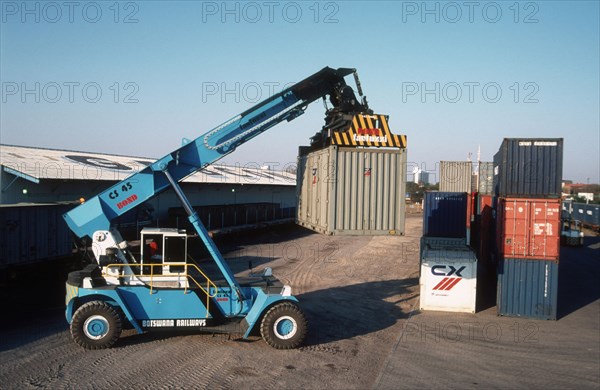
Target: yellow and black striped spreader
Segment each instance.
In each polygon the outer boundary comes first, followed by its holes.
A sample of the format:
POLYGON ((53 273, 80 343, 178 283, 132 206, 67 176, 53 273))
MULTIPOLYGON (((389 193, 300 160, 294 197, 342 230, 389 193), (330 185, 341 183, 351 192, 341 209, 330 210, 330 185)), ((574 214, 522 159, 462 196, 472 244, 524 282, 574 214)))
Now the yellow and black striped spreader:
POLYGON ((334 131, 331 137, 331 145, 348 146, 385 147, 406 148, 407 144, 406 136, 393 134, 391 132, 388 125, 388 116, 376 114, 355 114, 349 127, 346 130, 334 131))

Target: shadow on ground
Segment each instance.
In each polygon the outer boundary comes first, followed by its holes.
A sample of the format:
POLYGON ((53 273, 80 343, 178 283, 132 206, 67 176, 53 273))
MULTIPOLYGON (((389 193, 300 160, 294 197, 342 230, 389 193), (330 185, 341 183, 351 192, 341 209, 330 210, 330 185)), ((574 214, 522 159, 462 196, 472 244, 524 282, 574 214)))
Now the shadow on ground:
POLYGON ((418 286, 418 277, 409 279, 369 282, 325 289, 307 293, 297 296, 309 322, 309 331, 305 345, 309 346, 342 340, 379 331, 394 325, 399 319, 407 318, 412 314, 402 310, 399 304, 415 297, 410 295, 409 288, 418 286))
MULTIPOLYGON (((11 326, 6 326, 1 329, 2 335, 0 338, 0 352, 15 349, 43 338, 52 336, 61 337, 57 335, 68 330, 69 326, 65 318, 64 312, 64 308, 53 308, 49 309, 39 309, 35 314, 29 313, 19 315, 15 318, 8 318, 11 322, 11 326)), ((65 334, 64 337, 71 337, 65 334)))
POLYGON ((565 317, 595 301, 600 299, 600 285, 598 281, 600 280, 600 237, 585 237, 584 243, 584 247, 561 247, 559 266, 558 301, 558 319, 565 317))
MULTIPOLYGON (((382 330, 394 325, 400 319, 409 317, 412 313, 403 311, 399 304, 414 298, 408 289, 418 285, 418 278, 411 279, 370 282, 315 291, 297 296, 309 324, 309 331, 303 346, 307 347, 334 342, 365 335, 382 330)), ((132 334, 119 340, 117 347, 123 347, 157 340, 202 333, 207 334, 213 333, 213 337, 241 342, 253 342, 258 340, 254 337, 249 340, 241 340, 242 328, 238 325, 233 323, 230 329, 231 335, 222 333, 225 329, 217 329, 213 331, 206 329, 202 332, 185 330, 152 332, 141 335, 132 334)), ((259 333, 252 333, 260 337, 259 333)))

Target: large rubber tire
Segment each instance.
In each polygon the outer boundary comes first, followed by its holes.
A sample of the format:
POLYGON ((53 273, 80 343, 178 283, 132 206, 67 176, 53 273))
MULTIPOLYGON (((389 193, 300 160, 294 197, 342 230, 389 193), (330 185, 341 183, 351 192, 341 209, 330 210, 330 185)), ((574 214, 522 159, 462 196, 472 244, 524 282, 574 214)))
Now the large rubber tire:
POLYGON ((102 301, 93 301, 84 304, 76 310, 71 323, 70 329, 73 340, 79 345, 86 349, 103 349, 111 347, 117 341, 121 334, 122 328, 122 322, 119 314, 112 306, 102 301))
POLYGON ((307 322, 302 311, 297 305, 287 302, 277 304, 269 309, 262 319, 260 330, 263 338, 269 345, 277 349, 291 349, 300 346, 306 336, 307 328, 307 322))

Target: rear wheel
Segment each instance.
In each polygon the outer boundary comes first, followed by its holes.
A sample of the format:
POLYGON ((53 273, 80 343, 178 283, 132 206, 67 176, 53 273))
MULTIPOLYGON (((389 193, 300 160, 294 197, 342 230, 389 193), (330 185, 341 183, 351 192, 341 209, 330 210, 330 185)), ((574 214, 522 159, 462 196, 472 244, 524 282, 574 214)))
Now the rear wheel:
POLYGON ((269 309, 263 318, 260 329, 263 339, 271 346, 277 349, 290 349, 298 347, 304 340, 307 330, 307 323, 304 315, 300 308, 296 305, 288 302, 284 302, 276 305, 269 309))
POLYGON ((121 334, 122 326, 120 315, 114 308, 105 302, 101 301, 92 301, 81 306, 75 313, 72 320, 70 329, 73 340, 85 349, 102 349, 111 347, 117 340, 121 334))

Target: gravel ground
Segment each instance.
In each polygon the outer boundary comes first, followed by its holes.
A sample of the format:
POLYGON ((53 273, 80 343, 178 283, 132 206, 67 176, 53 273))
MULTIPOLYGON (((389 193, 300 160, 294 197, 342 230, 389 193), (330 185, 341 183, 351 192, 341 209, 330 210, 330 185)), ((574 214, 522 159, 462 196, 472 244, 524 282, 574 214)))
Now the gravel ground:
POLYGON ((421 230, 420 217, 408 217, 405 236, 374 237, 338 236, 324 236, 299 228, 279 229, 243 240, 234 247, 226 245, 226 256, 237 275, 247 274, 248 259, 252 261, 255 272, 265 266, 272 267, 275 275, 291 286, 306 314, 310 327, 305 345, 297 350, 281 351, 271 348, 258 337, 245 342, 235 335, 151 333, 140 336, 128 330, 111 350, 85 351, 72 342, 61 309, 45 309, 36 317, 4 330, 0 343, 0 388, 106 388, 110 387, 279 388, 367 388, 372 387, 401 327, 416 306, 418 298, 418 242, 421 230))
POLYGON ((140 335, 128 330, 111 350, 85 351, 71 341, 62 306, 37 310, 35 316, 5 319, 0 340, 0 389, 53 388, 320 388, 351 389, 380 388, 600 388, 600 238, 588 237, 584 248, 563 248, 561 255, 558 322, 497 317, 493 306, 477 314, 418 312, 418 244, 421 233, 421 216, 408 214, 405 237, 323 236, 298 227, 279 227, 266 232, 249 234, 220 243, 232 268, 240 276, 247 274, 249 260, 257 272, 265 266, 272 266, 275 275, 291 286, 306 313, 310 328, 305 345, 297 350, 281 351, 273 349, 258 337, 243 341, 239 335, 173 333, 155 333, 140 335))

